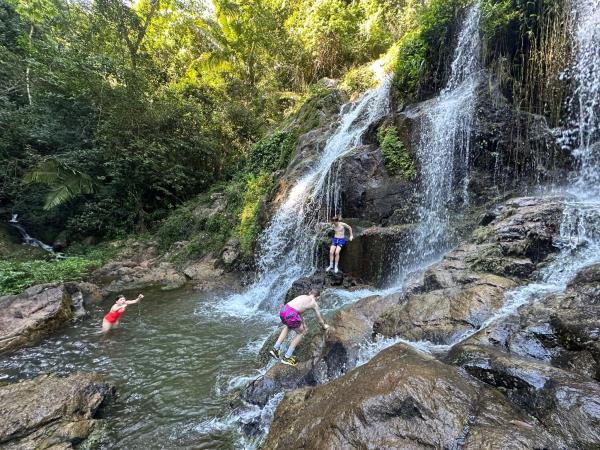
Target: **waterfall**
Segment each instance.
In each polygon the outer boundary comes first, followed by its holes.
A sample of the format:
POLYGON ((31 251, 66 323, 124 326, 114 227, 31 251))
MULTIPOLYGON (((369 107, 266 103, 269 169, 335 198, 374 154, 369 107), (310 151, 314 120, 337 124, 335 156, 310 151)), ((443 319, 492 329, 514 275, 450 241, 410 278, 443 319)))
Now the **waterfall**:
MULTIPOLYGON (((30 236, 23 226, 18 222, 18 214, 12 214, 11 220, 9 220, 9 224, 18 230, 21 235, 23 240, 23 244, 32 246, 36 246, 49 253, 55 254, 54 250, 52 246, 48 245, 37 239, 30 236)), ((57 258, 63 258, 62 254, 57 254, 57 258)))
POLYGON ((340 192, 337 178, 339 159, 360 144, 363 135, 370 125, 378 121, 389 112, 389 92, 392 78, 386 77, 378 88, 367 91, 354 103, 342 106, 340 113, 340 122, 336 130, 328 140, 317 161, 293 186, 267 226, 258 239, 258 250, 257 261, 258 271, 256 280, 246 293, 232 296, 227 303, 228 311, 243 315, 256 310, 262 304, 267 308, 279 304, 294 281, 313 272, 316 267, 319 236, 323 235, 322 223, 327 222, 333 214, 340 213, 340 192))
POLYGON ((574 51, 574 57, 570 72, 574 86, 573 94, 570 104, 572 123, 571 133, 574 149, 573 153, 579 163, 579 169, 572 184, 577 195, 596 195, 600 190, 600 40, 600 3, 596 0, 573 0, 572 11, 574 27, 573 31, 574 51))
POLYGON ((467 331, 447 344, 441 345, 425 341, 413 342, 397 337, 365 343, 359 353, 359 365, 368 361, 378 352, 401 341, 425 353, 444 352, 498 321, 516 312, 520 307, 534 302, 550 294, 564 291, 569 281, 584 267, 600 262, 600 203, 598 199, 600 175, 600 3, 596 0, 573 0, 573 35, 574 57, 569 73, 572 73, 573 93, 570 102, 570 128, 565 132, 566 142, 570 142, 572 151, 579 163, 578 170, 573 173, 567 191, 558 240, 554 243, 559 249, 559 253, 542 268, 536 280, 508 292, 503 306, 484 322, 480 328, 467 331))
POLYGON ((479 0, 468 10, 459 35, 451 66, 450 76, 446 86, 427 111, 421 125, 419 140, 416 154, 420 165, 422 190, 418 211, 418 221, 410 248, 401 250, 402 256, 398 269, 400 277, 413 270, 429 263, 447 250, 451 244, 449 233, 449 217, 457 185, 461 192, 463 206, 468 204, 470 137, 475 114, 476 92, 481 67, 479 27, 481 13, 479 0))

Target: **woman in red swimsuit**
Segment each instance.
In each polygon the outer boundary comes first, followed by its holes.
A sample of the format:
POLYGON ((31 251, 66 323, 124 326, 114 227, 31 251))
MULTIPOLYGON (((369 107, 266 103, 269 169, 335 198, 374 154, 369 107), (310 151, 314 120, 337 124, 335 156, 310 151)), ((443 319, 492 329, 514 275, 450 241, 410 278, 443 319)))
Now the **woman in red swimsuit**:
POLYGON ((111 308, 108 314, 104 316, 102 324, 102 331, 107 332, 115 326, 119 324, 119 320, 120 316, 124 313, 128 305, 138 303, 144 296, 140 293, 136 299, 130 301, 126 300, 125 296, 121 295, 117 298, 116 302, 111 308))

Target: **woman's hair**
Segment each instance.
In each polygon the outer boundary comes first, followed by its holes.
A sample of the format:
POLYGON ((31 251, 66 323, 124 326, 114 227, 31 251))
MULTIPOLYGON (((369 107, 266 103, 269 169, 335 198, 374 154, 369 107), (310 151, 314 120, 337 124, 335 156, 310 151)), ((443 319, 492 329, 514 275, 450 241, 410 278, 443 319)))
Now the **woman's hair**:
POLYGON ((312 295, 317 298, 320 297, 320 290, 318 289, 312 289, 309 291, 309 295, 312 295))
POLYGON ((126 299, 125 295, 121 294, 119 294, 116 299, 117 300, 122 299, 126 299))

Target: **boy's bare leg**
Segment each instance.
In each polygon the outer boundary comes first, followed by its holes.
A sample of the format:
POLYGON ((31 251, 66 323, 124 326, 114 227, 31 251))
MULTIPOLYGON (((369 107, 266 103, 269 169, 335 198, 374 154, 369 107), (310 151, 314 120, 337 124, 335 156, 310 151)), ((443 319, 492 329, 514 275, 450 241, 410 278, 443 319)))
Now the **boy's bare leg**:
POLYGON ((293 331, 295 331, 295 335, 293 339, 291 340, 290 347, 291 348, 295 349, 302 339, 304 335, 305 331, 304 325, 303 325, 298 328, 293 331))
POLYGON ((332 269, 333 269, 334 265, 335 253, 336 246, 331 245, 330 248, 330 262, 329 266, 326 270, 328 271, 332 269))
POLYGON ((338 269, 338 265, 340 257, 341 247, 337 246, 336 248, 335 246, 335 269, 334 269, 337 274, 338 269))
POLYGON ((289 330, 287 326, 285 324, 276 342, 275 346, 278 348, 285 339, 287 338, 289 330))
POLYGON ((291 341, 289 346, 285 354, 284 361, 285 363, 285 359, 287 359, 291 358, 295 349, 302 339, 306 329, 303 323, 301 326, 295 329, 294 328, 295 334, 294 338, 291 341))

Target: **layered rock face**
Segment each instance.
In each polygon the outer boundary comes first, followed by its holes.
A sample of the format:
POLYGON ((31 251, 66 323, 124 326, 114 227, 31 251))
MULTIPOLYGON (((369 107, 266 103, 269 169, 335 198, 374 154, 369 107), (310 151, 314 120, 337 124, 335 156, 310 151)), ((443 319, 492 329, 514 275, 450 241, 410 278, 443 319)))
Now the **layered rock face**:
POLYGON ((76 285, 70 284, 50 284, 34 286, 17 295, 4 296, 0 298, 0 352, 9 351, 34 342, 46 335, 64 326, 75 317, 86 315, 83 306, 83 296, 76 285))
MULTIPOLYGON (((268 400, 278 393, 304 386, 313 386, 338 377, 353 368, 357 362, 360 345, 371 336, 373 320, 387 307, 398 299, 392 296, 383 300, 377 296, 363 298, 354 304, 336 311, 327 321, 331 327, 328 333, 322 333, 316 323, 308 323, 308 330, 296 353, 300 362, 295 368, 279 364, 274 365, 262 376, 252 382, 241 391, 241 398, 247 402, 255 405, 264 406, 268 400)), ((266 342, 258 357, 266 362, 269 358, 268 351, 278 336, 278 332, 266 342)))
POLYGON ((115 396, 115 388, 96 375, 77 373, 64 378, 52 375, 43 375, 31 380, 0 386, 0 447, 7 449, 72 449, 86 439, 98 424, 96 417, 99 410, 115 396))
POLYGON ((540 261, 557 250, 552 244, 558 232, 562 210, 562 204, 559 199, 520 198, 507 202, 500 210, 497 217, 489 225, 476 229, 471 238, 444 256, 441 261, 430 266, 425 272, 422 283, 406 293, 401 303, 387 310, 375 323, 374 331, 387 337, 398 336, 415 341, 424 340, 439 344, 450 344, 466 333, 475 331, 498 310, 504 305, 506 291, 525 281, 532 275, 540 261))
MULTIPOLYGON (((485 449, 509 448, 536 449, 600 448, 600 387, 599 381, 600 263, 579 270, 563 292, 550 294, 541 292, 519 308, 501 315, 509 290, 536 279, 537 272, 554 257, 564 205, 563 198, 546 198, 521 198, 508 201, 483 223, 469 239, 425 271, 421 279, 394 297, 371 297, 368 301, 373 305, 388 302, 370 331, 366 317, 355 335, 367 339, 371 330, 410 341, 426 340, 447 346, 433 356, 401 342, 383 351, 366 364, 328 379, 313 377, 307 382, 296 384, 300 389, 286 393, 277 410, 264 448, 452 448, 485 449)), ((345 354, 352 355, 357 339, 345 342, 345 354)))

